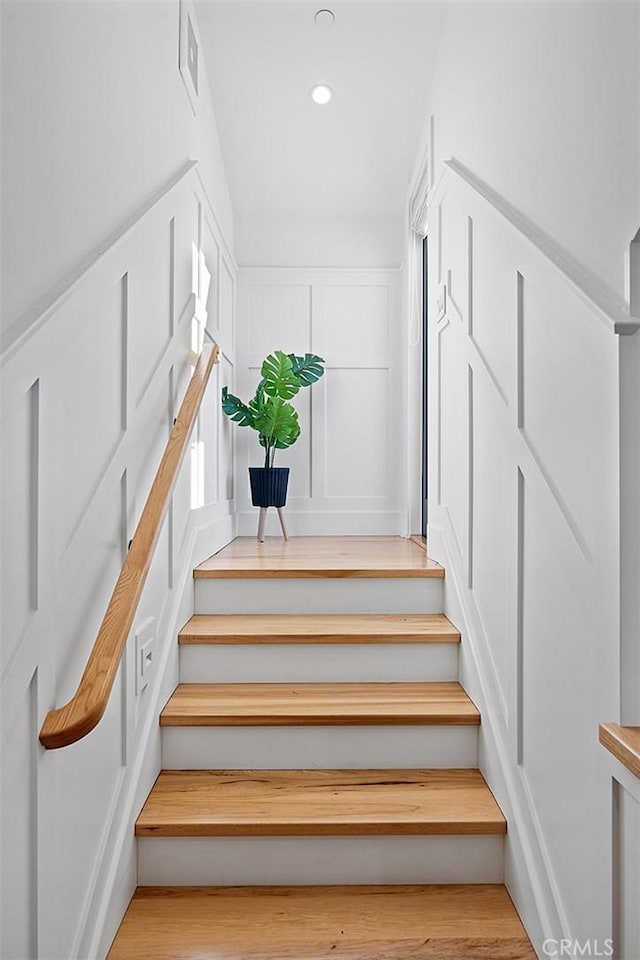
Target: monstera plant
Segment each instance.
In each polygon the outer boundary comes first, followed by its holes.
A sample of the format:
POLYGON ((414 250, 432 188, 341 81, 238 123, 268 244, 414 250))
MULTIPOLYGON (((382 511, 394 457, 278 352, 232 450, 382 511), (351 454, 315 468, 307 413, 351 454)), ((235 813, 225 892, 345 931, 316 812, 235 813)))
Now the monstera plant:
POLYGON ((288 448, 294 444, 300 435, 298 414, 291 401, 301 389, 315 383, 324 373, 324 359, 316 355, 308 353, 303 356, 288 354, 281 350, 276 350, 265 359, 261 368, 261 378, 253 398, 246 403, 228 392, 227 386, 222 389, 222 408, 225 414, 240 426, 249 427, 257 432, 260 445, 264 448, 264 468, 249 468, 254 506, 264 507, 273 506, 280 507, 285 503, 289 468, 274 468, 275 450, 288 448))

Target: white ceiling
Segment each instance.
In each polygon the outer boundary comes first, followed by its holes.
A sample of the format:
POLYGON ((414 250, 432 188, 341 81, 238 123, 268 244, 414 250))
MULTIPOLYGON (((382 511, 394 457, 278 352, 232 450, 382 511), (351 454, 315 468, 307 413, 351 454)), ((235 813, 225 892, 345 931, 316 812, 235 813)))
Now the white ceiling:
POLYGON ((425 117, 426 101, 439 39, 444 5, 426 0, 377 2, 373 0, 323 2, 252 0, 198 0, 197 15, 234 209, 238 215, 396 217, 402 216, 408 182, 425 117), (334 89, 334 99, 325 107, 311 102, 308 90, 317 83, 326 83, 334 89), (317 27, 313 14, 326 5, 335 12, 335 23, 329 28, 317 27))

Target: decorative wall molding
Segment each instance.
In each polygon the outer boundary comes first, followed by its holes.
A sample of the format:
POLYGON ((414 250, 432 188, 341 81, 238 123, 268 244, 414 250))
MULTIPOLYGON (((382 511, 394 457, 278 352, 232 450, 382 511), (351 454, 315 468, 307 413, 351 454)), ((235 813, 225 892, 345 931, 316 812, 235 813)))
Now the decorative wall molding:
MULTIPOLYGON (((238 303, 238 379, 240 396, 246 399, 255 390, 261 362, 274 348, 297 353, 314 352, 326 358, 326 374, 318 383, 295 398, 301 417, 302 435, 296 445, 278 456, 279 464, 292 466, 286 514, 292 534, 395 534, 404 530, 402 504, 405 476, 395 402, 401 383, 400 340, 400 273, 395 269, 242 268, 239 272, 238 303)), ((247 465, 259 463, 259 450, 254 433, 236 429, 237 497, 240 535, 254 535, 257 519, 248 496, 247 465)))
POLYGON ((583 266, 577 263, 546 234, 456 159, 453 158, 443 164, 468 184, 477 195, 481 197, 506 219, 522 237, 527 239, 555 268, 561 272, 574 290, 586 303, 591 311, 611 332, 621 335, 631 335, 640 329, 640 320, 629 313, 623 304, 617 302, 598 280, 587 273, 583 266))
POLYGON ((173 190, 193 171, 197 171, 197 161, 191 160, 177 171, 159 190, 155 191, 142 206, 116 230, 108 236, 81 261, 76 268, 64 277, 26 313, 7 330, 0 345, 0 368, 9 361, 14 352, 22 347, 28 338, 37 332, 74 292, 78 284, 84 282, 88 273, 100 264, 103 257, 114 252, 116 247, 125 240, 138 223, 161 201, 170 195, 173 190))
POLYGON ((461 648, 461 681, 475 702, 482 704, 482 721, 480 751, 482 771, 506 816, 509 825, 505 880, 537 952, 542 955, 542 943, 547 936, 569 937, 568 926, 563 919, 562 905, 554 893, 554 886, 547 873, 547 862, 539 843, 535 820, 535 808, 531 796, 514 775, 509 739, 504 738, 504 711, 496 681, 488 639, 483 632, 479 613, 463 581, 458 580, 459 561, 453 548, 453 532, 449 523, 442 526, 429 525, 429 553, 438 555, 446 566, 450 587, 448 615, 462 631, 464 644, 461 648))
POLYGON ((2 358, 3 538, 3 571, 8 571, 2 609, 0 688, 3 763, 13 774, 3 782, 2 829, 17 839, 3 854, 3 868, 11 871, 12 883, 3 885, 3 956, 38 956, 36 938, 48 955, 82 959, 103 956, 136 883, 133 822, 142 799, 160 769, 158 710, 177 682, 177 629, 193 610, 192 566, 231 540, 235 532, 231 435, 222 431, 217 385, 205 397, 198 439, 199 458, 182 466, 132 632, 152 623, 159 654, 150 682, 136 693, 136 657, 130 641, 105 716, 86 741, 46 755, 36 737, 47 711, 70 696, 82 671, 160 458, 207 322, 220 342, 227 379, 234 380, 235 267, 193 163, 189 164, 142 212, 88 258, 86 265, 11 345, 2 358), (194 503, 192 471, 203 467, 207 495, 194 503), (205 239, 198 210, 206 212, 209 228, 205 239), (217 256, 201 251, 206 238, 217 256), (205 269, 211 282, 208 294, 203 293, 205 269))
MULTIPOLYGON (((607 779, 602 774, 596 728, 608 710, 616 716, 619 689, 620 583, 620 509, 619 420, 620 359, 628 377, 625 410, 638 390, 630 385, 640 366, 636 338, 611 335, 632 330, 618 307, 607 304, 537 231, 460 164, 450 161, 429 198, 436 215, 429 234, 438 260, 430 278, 430 316, 436 317, 442 282, 446 284, 446 314, 431 325, 429 355, 433 402, 430 412, 430 486, 437 494, 430 503, 429 553, 447 567, 446 613, 464 631, 461 652, 462 682, 482 712, 481 767, 508 817, 507 883, 538 951, 546 937, 607 938, 611 933, 610 892, 611 821, 607 779), (571 795, 582 798, 574 816, 559 824, 555 797, 562 797, 563 811, 571 795), (591 838, 588 852, 584 844, 585 829, 591 838)), ((636 591, 628 605, 623 647, 629 655, 639 617, 636 591)), ((637 469, 637 427, 630 414, 626 433, 628 461, 637 469)), ((632 556, 633 523, 627 538, 628 577, 637 572, 637 545, 632 556)))

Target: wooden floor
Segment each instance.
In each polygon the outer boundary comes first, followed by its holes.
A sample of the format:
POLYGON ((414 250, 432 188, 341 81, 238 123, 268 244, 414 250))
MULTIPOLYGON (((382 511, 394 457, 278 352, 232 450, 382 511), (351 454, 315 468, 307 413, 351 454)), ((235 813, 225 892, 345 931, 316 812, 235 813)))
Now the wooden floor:
POLYGON ((444 886, 390 886, 231 888, 183 887, 139 888, 130 904, 107 960, 537 960, 505 888, 500 885, 448 885, 444 886))
POLYGON ((365 614, 333 614, 293 615, 289 614, 229 615, 195 615, 185 625, 178 636, 180 644, 318 643, 460 643, 460 633, 443 614, 393 615, 385 614, 377 615, 365 614))
POLYGON ((362 577, 393 578, 444 577, 444 568, 428 558, 424 548, 411 540, 399 537, 297 537, 285 541, 280 538, 269 538, 262 543, 249 537, 235 540, 195 569, 195 578, 259 578, 362 577))
POLYGON ((161 713, 160 722, 162 726, 243 726, 378 724, 478 725, 480 721, 479 712, 458 682, 397 683, 262 683, 180 684, 161 713))
POLYGON ((352 770, 342 770, 162 771, 136 822, 136 835, 140 837, 255 836, 498 835, 506 833, 506 820, 479 771, 470 769, 438 770, 352 770))

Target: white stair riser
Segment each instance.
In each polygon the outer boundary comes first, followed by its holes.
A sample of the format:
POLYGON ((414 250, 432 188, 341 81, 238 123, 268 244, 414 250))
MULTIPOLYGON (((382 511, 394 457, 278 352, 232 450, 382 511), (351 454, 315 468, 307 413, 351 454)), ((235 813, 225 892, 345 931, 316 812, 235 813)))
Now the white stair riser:
POLYGON ((145 885, 279 885, 445 883, 497 883, 503 880, 503 836, 473 836, 331 837, 228 838, 141 838, 138 842, 138 884, 145 885))
POLYGON ((302 578, 298 579, 195 579, 195 614, 272 613, 311 614, 316 613, 395 613, 402 614, 441 613, 443 609, 443 580, 439 578, 302 578))
POLYGON ((183 644, 180 648, 180 680, 184 683, 316 682, 389 682, 452 681, 458 677, 458 643, 432 643, 427 644, 183 644))
POLYGON ((162 765, 164 769, 364 769, 387 768, 476 768, 478 763, 478 726, 402 726, 308 726, 260 727, 164 727, 162 731, 162 765))

